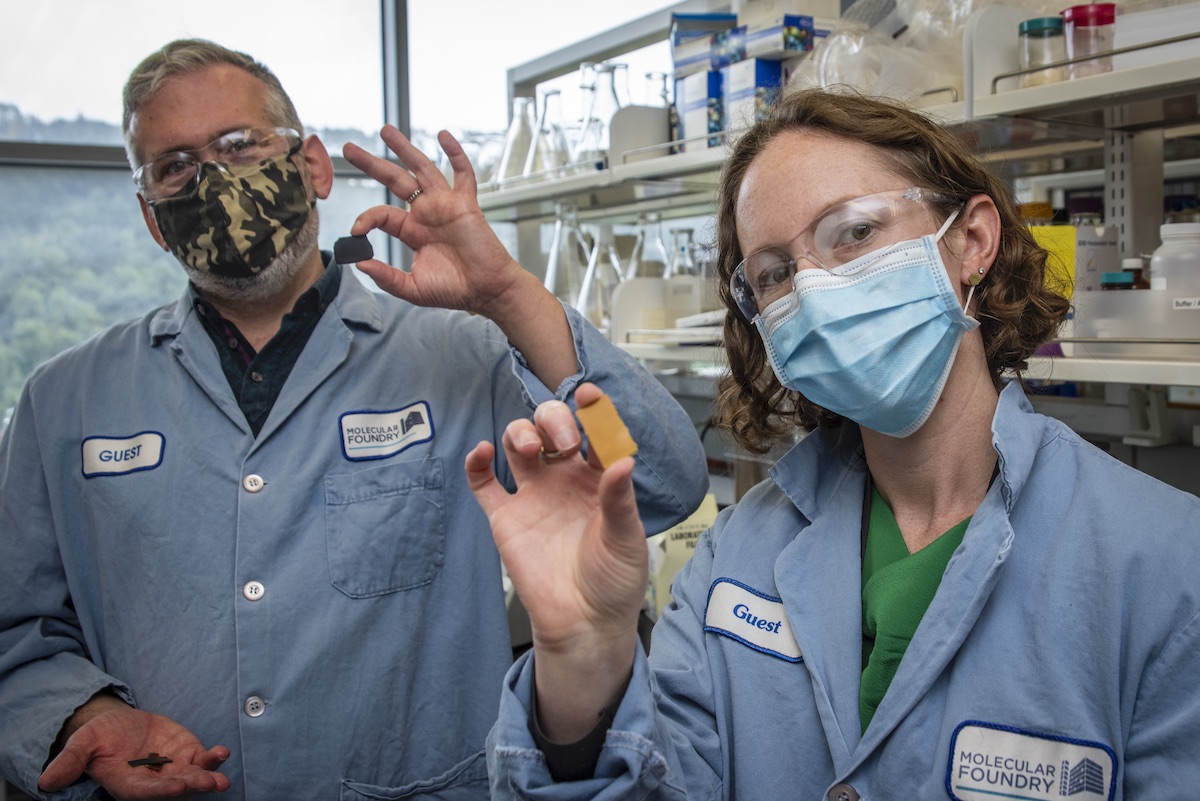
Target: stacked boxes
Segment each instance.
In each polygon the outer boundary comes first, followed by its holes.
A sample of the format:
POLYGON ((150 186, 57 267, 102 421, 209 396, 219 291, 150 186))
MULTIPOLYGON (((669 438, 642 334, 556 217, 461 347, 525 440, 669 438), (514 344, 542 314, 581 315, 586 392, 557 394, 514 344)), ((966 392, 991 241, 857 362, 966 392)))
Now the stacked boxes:
POLYGON ((724 128, 722 82, 722 72, 707 69, 676 80, 675 88, 675 102, 679 119, 679 139, 686 140, 681 146, 681 150, 717 146, 721 143, 718 135, 724 128), (707 140, 695 141, 706 135, 710 135, 707 140))
POLYGON ((812 50, 817 40, 826 36, 837 21, 837 0, 743 0, 736 14, 673 14, 672 45, 676 82, 675 96, 682 150, 721 145, 721 131, 737 131, 764 117, 777 102, 788 73, 786 69, 812 50), (801 4, 830 14, 824 18, 795 12, 801 4))

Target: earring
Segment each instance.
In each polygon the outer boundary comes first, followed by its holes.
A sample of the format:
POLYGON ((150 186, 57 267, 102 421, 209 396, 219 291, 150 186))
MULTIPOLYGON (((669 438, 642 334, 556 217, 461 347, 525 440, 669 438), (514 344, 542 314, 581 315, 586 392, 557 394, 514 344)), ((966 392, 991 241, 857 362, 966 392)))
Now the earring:
POLYGON ((968 282, 970 286, 974 287, 981 283, 985 271, 982 267, 978 269, 978 273, 969 277, 968 282))

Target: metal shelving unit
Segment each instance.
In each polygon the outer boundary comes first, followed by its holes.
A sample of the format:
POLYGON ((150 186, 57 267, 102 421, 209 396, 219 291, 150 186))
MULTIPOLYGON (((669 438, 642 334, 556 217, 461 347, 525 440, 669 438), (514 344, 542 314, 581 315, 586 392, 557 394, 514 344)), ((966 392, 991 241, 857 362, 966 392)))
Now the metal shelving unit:
MULTIPOLYGON (((1080 169, 1100 169, 1106 191, 1107 219, 1120 226, 1122 252, 1147 252, 1157 246, 1164 157, 1190 159, 1200 156, 1200 37, 1197 55, 1046 85, 1014 90, 1015 45, 994 34, 1015 25, 1028 11, 992 5, 976 13, 964 32, 965 96, 962 101, 924 108, 924 112, 968 141, 1005 176, 1053 175, 1080 169)), ((626 162, 626 154, 613 154, 607 169, 479 195, 484 212, 492 221, 537 224, 552 221, 556 202, 569 201, 579 206, 580 219, 631 224, 640 211, 659 211, 665 218, 711 214, 717 177, 726 152, 723 146, 626 162)), ((1200 360, 1053 357, 1034 359, 1028 376, 1050 380, 1200 386, 1200 360)), ((717 346, 628 344, 622 346, 641 359, 680 364, 720 364, 724 356, 717 346)), ((543 77, 601 46, 613 54, 612 31, 597 37, 595 47, 581 46, 514 69, 511 85, 529 90, 543 77)), ((632 26, 644 38, 647 28, 663 25, 662 13, 646 24, 632 26)))

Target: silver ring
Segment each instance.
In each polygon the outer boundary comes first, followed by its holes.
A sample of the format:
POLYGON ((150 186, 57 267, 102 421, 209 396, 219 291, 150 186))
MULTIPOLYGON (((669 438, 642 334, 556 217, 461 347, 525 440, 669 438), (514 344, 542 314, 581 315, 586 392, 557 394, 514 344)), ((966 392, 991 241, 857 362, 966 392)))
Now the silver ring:
POLYGON ((418 198, 423 192, 422 188, 418 186, 416 190, 407 198, 406 203, 412 204, 414 200, 418 198))
POLYGON ((540 455, 543 462, 550 462, 559 461, 568 458, 568 454, 557 451, 548 451, 542 448, 540 455))

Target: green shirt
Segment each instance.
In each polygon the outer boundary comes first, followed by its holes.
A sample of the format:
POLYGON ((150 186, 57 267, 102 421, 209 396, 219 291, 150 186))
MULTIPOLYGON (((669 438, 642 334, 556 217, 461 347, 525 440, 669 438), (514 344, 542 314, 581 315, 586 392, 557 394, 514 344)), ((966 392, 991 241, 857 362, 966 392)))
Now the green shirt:
POLYGON ((892 681, 907 647, 935 594, 950 558, 961 542, 971 518, 966 519, 917 552, 910 554, 891 510, 876 490, 872 489, 872 499, 862 574, 863 646, 863 669, 860 688, 860 717, 864 732, 892 681))

